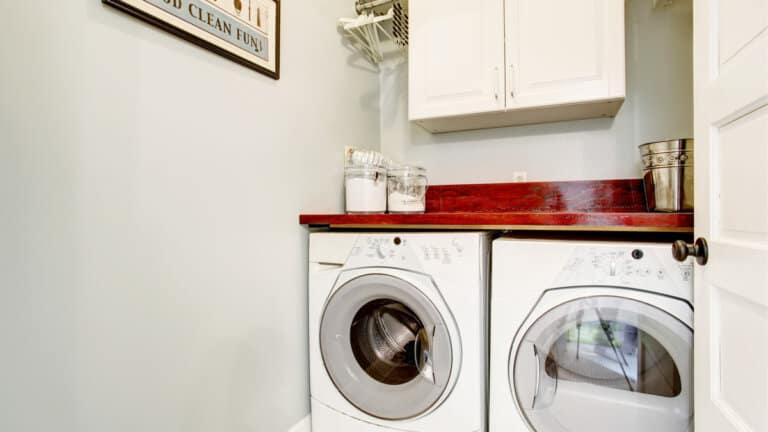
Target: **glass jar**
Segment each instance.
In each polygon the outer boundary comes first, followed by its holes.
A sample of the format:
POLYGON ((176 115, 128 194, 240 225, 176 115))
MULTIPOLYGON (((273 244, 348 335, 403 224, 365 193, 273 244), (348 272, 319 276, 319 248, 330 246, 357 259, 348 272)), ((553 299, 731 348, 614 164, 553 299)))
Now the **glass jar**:
POLYGON ((428 186, 428 181, 425 168, 413 166, 404 166, 395 169, 391 169, 388 174, 388 207, 390 213, 424 213, 426 209, 426 194, 428 186))
POLYGON ((384 167, 373 165, 358 165, 345 168, 345 185, 346 207, 347 213, 370 214, 385 213, 387 208, 387 172, 384 167))

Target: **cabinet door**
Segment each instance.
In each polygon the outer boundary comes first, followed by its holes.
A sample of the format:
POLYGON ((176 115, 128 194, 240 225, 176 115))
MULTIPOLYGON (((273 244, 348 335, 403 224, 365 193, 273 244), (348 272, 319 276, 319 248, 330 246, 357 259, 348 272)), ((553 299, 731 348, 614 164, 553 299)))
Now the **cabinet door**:
POLYGON ((507 107, 511 109, 575 103, 590 101, 624 99, 625 93, 624 1, 613 0, 506 0, 507 69, 508 89, 506 93, 507 107))
POLYGON ((504 0, 411 0, 409 6, 410 33, 409 62, 409 116, 411 120, 471 114, 503 110, 505 102, 504 93, 504 0))

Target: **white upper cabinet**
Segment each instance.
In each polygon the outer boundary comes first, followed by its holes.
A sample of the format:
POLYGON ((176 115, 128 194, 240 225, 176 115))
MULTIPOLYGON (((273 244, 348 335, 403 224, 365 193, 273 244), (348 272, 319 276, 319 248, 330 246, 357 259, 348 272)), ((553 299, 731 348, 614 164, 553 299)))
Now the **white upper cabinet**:
POLYGON ((410 101, 410 119, 416 119, 481 113, 501 110, 505 107, 504 86, 504 0, 412 0, 409 5, 409 22, 419 24, 410 26, 409 87, 410 101))
POLYGON ((623 1, 611 0, 508 0, 506 10, 507 58, 510 90, 507 94, 509 108, 532 107, 573 103, 597 100, 624 99, 625 95, 624 26, 624 10, 623 1))
POLYGON ((615 116, 625 97, 625 61, 624 2, 619 0, 479 0, 471 2, 455 0, 410 0, 411 44, 409 54, 410 118, 430 131, 439 132, 615 116))

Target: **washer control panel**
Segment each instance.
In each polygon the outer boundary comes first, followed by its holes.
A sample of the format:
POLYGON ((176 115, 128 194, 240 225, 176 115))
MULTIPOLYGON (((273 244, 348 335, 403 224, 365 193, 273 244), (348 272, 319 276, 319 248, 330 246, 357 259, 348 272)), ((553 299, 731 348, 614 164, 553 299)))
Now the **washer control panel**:
POLYGON ((451 265, 464 258, 469 246, 465 240, 451 236, 403 235, 372 235, 368 236, 361 236, 350 252, 349 261, 359 265, 384 265, 394 267, 415 267, 421 264, 428 265, 451 265))

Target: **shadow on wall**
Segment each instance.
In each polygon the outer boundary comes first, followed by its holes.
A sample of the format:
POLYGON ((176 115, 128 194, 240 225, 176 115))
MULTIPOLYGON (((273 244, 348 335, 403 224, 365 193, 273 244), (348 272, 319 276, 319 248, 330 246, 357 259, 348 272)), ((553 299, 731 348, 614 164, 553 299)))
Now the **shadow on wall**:
MULTIPOLYGON (((346 34, 343 28, 338 25, 337 30, 339 37, 339 42, 349 53, 346 63, 348 67, 361 71, 373 74, 379 74, 379 67, 371 64, 359 50, 355 48, 354 44, 346 34)), ((364 109, 379 110, 381 102, 381 92, 365 93, 360 98, 361 105, 364 109)), ((358 143, 351 143, 358 147, 358 143)))

